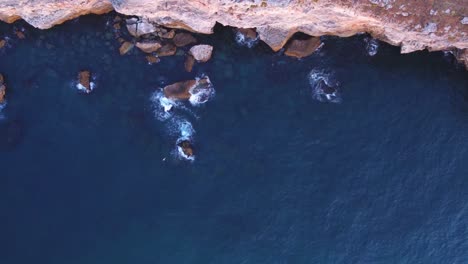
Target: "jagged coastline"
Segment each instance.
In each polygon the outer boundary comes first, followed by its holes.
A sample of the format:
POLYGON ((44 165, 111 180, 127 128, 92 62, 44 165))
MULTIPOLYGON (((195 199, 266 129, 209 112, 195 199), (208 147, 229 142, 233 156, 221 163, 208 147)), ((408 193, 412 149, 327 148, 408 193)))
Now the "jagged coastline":
POLYGON ((0 0, 0 20, 10 23, 22 19, 37 28, 45 29, 85 14, 102 14, 114 10, 127 16, 137 16, 148 22, 172 28, 179 28, 199 33, 211 34, 216 23, 241 28, 255 28, 260 38, 275 51, 280 50, 297 31, 313 36, 332 35, 345 37, 364 32, 370 33, 373 37, 396 46, 401 46, 401 52, 406 53, 426 49, 430 51, 449 51, 468 68, 468 3, 464 0, 433 1, 417 0, 409 2, 402 0, 350 0, 346 1, 316 0, 307 1, 301 0, 165 0, 31 0, 27 1, 7 0, 0 0))

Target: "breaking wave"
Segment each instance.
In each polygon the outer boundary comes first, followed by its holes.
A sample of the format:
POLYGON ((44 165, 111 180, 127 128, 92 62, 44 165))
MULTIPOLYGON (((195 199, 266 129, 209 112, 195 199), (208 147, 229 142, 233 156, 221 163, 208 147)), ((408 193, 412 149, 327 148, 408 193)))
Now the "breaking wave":
POLYGON ((241 32, 237 31, 235 35, 235 41, 241 46, 245 46, 249 48, 251 48, 255 46, 258 42, 259 40, 259 36, 257 35, 255 39, 248 38, 243 34, 241 32))
POLYGON ((364 39, 366 50, 368 55, 370 56, 374 56, 377 54, 379 47, 379 42, 378 40, 371 37, 368 37, 364 39))
POLYGON ((341 94, 339 90, 339 82, 334 78, 334 74, 330 71, 321 69, 313 69, 309 75, 309 82, 311 86, 312 90, 312 95, 313 99, 323 102, 341 103, 342 101, 341 94))

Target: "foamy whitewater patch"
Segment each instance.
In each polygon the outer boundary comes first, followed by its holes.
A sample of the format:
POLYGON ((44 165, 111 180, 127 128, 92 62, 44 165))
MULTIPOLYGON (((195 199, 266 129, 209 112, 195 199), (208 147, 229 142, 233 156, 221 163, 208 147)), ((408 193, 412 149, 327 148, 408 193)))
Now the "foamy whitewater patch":
POLYGON ((258 42, 259 40, 259 36, 257 35, 258 36, 254 39, 248 38, 243 34, 241 32, 237 31, 235 37, 235 41, 241 46, 245 46, 249 48, 251 48, 255 46, 258 42))
POLYGON ((196 80, 196 84, 195 85, 189 92, 191 95, 189 99, 189 101, 193 106, 197 106, 205 103, 215 96, 215 90, 208 76, 203 76, 199 78, 197 76, 196 80))
POLYGON ((320 69, 313 69, 309 75, 309 82, 311 86, 312 90, 312 97, 316 100, 323 102, 341 103, 342 101, 341 95, 339 89, 339 82, 335 80, 332 72, 326 70, 320 69))
POLYGON ((180 145, 181 142, 186 141, 192 142, 193 140, 193 136, 195 133, 195 131, 192 125, 188 120, 179 118, 176 118, 176 120, 175 118, 170 126, 170 130, 171 130, 177 134, 178 134, 178 138, 176 141, 176 145, 175 143, 176 148, 174 152, 176 158, 181 159, 192 161, 196 160, 194 155, 188 156, 180 145))
POLYGON ((152 94, 151 98, 150 98, 155 116, 158 120, 163 121, 168 119, 173 116, 171 110, 178 104, 175 101, 164 96, 164 92, 162 90, 158 90, 152 94))
POLYGON ((3 109, 6 108, 7 104, 7 102, 5 99, 3 103, 0 103, 0 120, 4 120, 5 118, 5 116, 3 112, 3 109))
POLYGON ((368 55, 370 56, 374 56, 377 54, 379 46, 379 42, 378 40, 371 37, 368 37, 364 39, 366 50, 368 55))
POLYGON ((94 90, 95 86, 95 83, 94 82, 90 82, 90 90, 86 89, 87 88, 82 85, 83 84, 77 83, 75 87, 79 90, 85 93, 89 93, 94 90))

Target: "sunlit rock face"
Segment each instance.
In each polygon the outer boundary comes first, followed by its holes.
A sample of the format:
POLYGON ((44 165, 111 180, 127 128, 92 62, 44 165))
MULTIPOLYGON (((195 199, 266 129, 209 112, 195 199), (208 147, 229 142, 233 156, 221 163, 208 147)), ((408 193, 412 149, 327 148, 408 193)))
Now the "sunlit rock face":
POLYGON ((181 28, 196 32, 209 34, 213 32, 213 28, 216 23, 242 28, 256 28, 260 38, 276 51, 282 48, 294 33, 302 32, 312 36, 333 35, 346 37, 362 32, 368 32, 374 37, 391 44, 401 46, 402 53, 425 49, 433 50, 452 50, 462 55, 457 57, 468 64, 468 58, 463 50, 468 49, 468 17, 465 0, 437 0, 433 1, 419 0, 410 1, 404 0, 317 0, 313 1, 295 0, 130 0, 88 0, 84 1, 64 0, 34 0, 28 1, 0 0, 0 19, 9 22, 22 18, 34 26, 41 28, 47 28, 83 14, 94 13, 104 13, 114 8, 117 12, 129 15, 142 17, 151 22, 175 28, 181 28))

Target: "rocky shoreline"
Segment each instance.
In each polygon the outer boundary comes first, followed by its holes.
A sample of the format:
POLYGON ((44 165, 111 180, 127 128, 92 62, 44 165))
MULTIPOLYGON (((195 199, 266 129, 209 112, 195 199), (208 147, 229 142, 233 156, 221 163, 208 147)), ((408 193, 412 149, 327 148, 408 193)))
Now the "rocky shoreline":
POLYGON ((284 47, 297 31, 316 37, 327 35, 346 37, 365 32, 369 33, 375 38, 393 45, 401 46, 401 52, 406 53, 426 49, 430 51, 448 51, 453 53, 456 58, 468 67, 468 17, 465 0, 433 1, 416 0, 411 2, 400 0, 362 0, 346 1, 316 0, 309 1, 297 0, 217 0, 175 0, 171 1, 153 0, 87 0, 83 1, 61 0, 34 0, 30 1, 2 0, 0 4, 0 20, 10 23, 22 19, 37 28, 45 29, 85 14, 102 14, 114 10, 124 15, 139 17, 139 21, 143 21, 148 24, 155 24, 170 28, 184 29, 193 32, 207 34, 213 33, 213 29, 216 23, 239 28, 255 28, 259 38, 276 51, 284 47))

